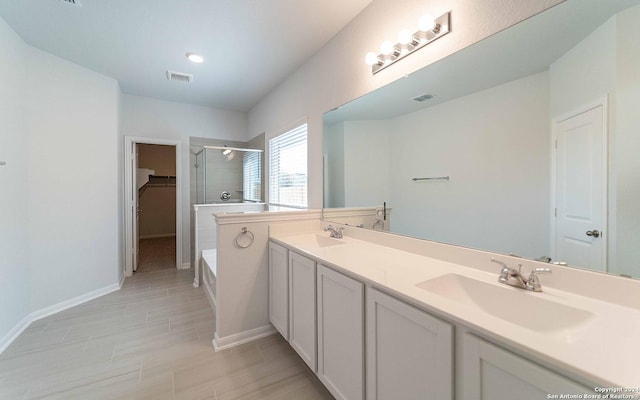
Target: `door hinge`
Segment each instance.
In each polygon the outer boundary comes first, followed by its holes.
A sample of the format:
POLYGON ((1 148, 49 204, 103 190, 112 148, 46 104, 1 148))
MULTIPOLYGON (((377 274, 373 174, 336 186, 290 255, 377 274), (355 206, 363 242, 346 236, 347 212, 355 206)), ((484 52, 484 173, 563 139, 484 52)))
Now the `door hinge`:
POLYGON ((557 217, 557 207, 556 209, 555 207, 554 212, 555 217, 557 217))

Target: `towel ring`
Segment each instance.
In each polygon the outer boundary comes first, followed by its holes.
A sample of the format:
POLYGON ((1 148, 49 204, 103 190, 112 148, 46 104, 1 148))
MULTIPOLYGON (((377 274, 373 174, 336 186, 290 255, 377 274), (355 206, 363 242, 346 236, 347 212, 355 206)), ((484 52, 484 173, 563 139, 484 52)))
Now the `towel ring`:
POLYGON ((240 232, 237 236, 234 241, 235 245, 240 248, 246 248, 250 246, 253 242, 254 240, 254 236, 252 232, 248 231, 246 227, 243 227, 240 232))

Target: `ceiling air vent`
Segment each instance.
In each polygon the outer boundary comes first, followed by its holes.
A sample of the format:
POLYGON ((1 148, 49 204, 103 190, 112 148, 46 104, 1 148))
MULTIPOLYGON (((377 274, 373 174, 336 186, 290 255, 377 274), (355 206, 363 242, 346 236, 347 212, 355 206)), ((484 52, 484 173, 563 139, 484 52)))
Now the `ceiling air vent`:
POLYGON ((168 70, 166 72, 167 79, 171 81, 176 81, 186 83, 191 83, 193 80, 193 75, 191 74, 184 73, 168 70))
POLYGON ((423 102, 425 101, 433 98, 434 96, 430 94, 425 94, 414 98, 412 99, 419 102, 423 102))
POLYGON ((82 7, 80 0, 59 0, 62 1, 64 3, 77 7, 82 7))

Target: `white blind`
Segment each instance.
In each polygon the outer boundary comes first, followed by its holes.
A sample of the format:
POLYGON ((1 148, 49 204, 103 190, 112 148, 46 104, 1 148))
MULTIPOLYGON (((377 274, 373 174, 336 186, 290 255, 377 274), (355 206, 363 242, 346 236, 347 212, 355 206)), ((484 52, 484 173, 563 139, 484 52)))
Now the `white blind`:
POLYGON ((270 169, 269 184, 269 203, 273 205, 297 208, 307 208, 307 125, 306 123, 269 141, 269 165, 270 169))
POLYGON ((258 202, 262 201, 261 191, 262 189, 262 171, 261 164, 262 152, 245 152, 243 160, 243 199, 249 201, 254 201, 258 202))

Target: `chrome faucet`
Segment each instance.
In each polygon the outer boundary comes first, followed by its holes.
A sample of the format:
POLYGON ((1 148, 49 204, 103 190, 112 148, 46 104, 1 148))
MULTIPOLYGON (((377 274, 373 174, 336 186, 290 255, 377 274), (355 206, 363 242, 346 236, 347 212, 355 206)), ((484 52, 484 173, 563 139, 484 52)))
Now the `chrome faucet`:
POLYGON ((344 227, 341 227, 335 228, 331 225, 330 225, 324 228, 325 233, 327 231, 331 232, 330 233, 330 237, 335 238, 343 238, 343 234, 342 232, 344 229, 344 227))
POLYGON ((502 266, 502 269, 498 281, 501 283, 531 291, 538 292, 542 291, 538 276, 539 273, 552 273, 551 269, 547 268, 534 268, 526 279, 523 276, 521 271, 522 267, 522 264, 518 264, 518 269, 510 268, 503 262, 491 257, 491 261, 502 266))

